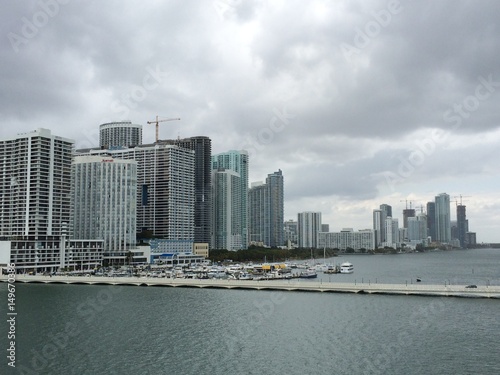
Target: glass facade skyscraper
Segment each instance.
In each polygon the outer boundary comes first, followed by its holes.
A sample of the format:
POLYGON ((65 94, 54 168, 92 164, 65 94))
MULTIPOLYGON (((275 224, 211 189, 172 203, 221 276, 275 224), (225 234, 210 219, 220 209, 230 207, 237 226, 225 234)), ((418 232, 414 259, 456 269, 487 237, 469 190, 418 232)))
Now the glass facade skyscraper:
POLYGON ((435 214, 436 236, 436 240, 443 243, 451 243, 451 230, 450 207, 450 196, 445 193, 441 193, 435 197, 435 214))
POLYGON ((223 248, 220 244, 225 243, 232 244, 232 250, 236 250, 236 247, 245 250, 248 246, 248 153, 244 150, 238 151, 232 150, 227 152, 218 154, 212 156, 212 198, 212 248, 223 248), (230 201, 237 207, 233 207, 229 210, 227 205, 230 201), (241 245, 234 245, 236 242, 231 240, 231 238, 237 238, 241 245), (228 227, 230 221, 231 223, 232 232, 228 232, 228 227), (232 198, 236 196, 240 197, 237 202, 232 198))

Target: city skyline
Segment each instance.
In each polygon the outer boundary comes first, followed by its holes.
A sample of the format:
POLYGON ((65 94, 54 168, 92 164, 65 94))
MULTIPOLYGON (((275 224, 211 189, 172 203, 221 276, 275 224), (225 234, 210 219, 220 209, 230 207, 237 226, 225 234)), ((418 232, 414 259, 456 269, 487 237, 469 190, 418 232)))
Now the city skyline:
POLYGON ((6 2, 0 13, 3 36, 0 46, 2 57, 0 76, 4 89, 0 101, 1 139, 39 127, 76 141, 75 148, 99 147, 99 124, 128 120, 143 127, 145 144, 155 141, 154 119, 180 117, 180 121, 160 123, 160 139, 206 136, 212 139, 212 154, 245 148, 250 153, 249 181, 257 181, 280 168, 286 176, 284 219, 294 218, 298 211, 319 211, 332 232, 344 227, 370 228, 372 212, 382 202, 389 202, 400 220, 405 200, 411 200, 420 207, 445 190, 452 197, 464 195, 467 213, 480 242, 499 242, 500 168, 495 160, 500 143, 499 72, 497 61, 500 31, 497 25, 500 9, 495 2, 417 2, 399 1, 347 2, 252 2, 220 1, 190 4, 172 2, 143 5, 132 1, 119 7, 112 3, 81 3, 57 1, 30 3, 6 2))

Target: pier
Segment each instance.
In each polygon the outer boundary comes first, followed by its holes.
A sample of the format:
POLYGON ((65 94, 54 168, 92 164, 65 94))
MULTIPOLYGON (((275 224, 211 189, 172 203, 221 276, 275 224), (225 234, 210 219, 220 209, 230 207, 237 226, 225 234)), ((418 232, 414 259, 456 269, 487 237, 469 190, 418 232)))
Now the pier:
MULTIPOLYGON (((287 280, 242 280, 220 279, 196 279, 174 278, 130 277, 67 276, 66 276, 16 275, 16 283, 66 284, 113 285, 148 286, 207 288, 234 289, 259 290, 288 291, 369 294, 406 295, 489 298, 500 298, 500 286, 477 286, 477 288, 468 288, 464 285, 437 285, 415 284, 341 283, 295 279, 287 280)), ((0 281, 7 282, 7 276, 2 274, 0 281)))

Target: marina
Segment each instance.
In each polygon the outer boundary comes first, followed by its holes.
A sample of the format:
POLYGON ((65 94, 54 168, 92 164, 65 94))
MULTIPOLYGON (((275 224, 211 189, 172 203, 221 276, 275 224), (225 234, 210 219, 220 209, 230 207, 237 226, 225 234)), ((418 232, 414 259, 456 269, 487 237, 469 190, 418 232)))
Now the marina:
MULTIPOLYGON (((107 277, 85 276, 52 276, 30 275, 16 275, 16 283, 63 284, 108 285, 153 286, 199 288, 240 289, 306 292, 347 293, 366 294, 405 295, 452 297, 500 298, 500 286, 443 285, 403 284, 361 283, 347 283, 303 280, 299 279, 277 280, 245 280, 223 279, 158 278, 144 277, 107 277)), ((2 275, 0 281, 7 282, 7 277, 2 275)))

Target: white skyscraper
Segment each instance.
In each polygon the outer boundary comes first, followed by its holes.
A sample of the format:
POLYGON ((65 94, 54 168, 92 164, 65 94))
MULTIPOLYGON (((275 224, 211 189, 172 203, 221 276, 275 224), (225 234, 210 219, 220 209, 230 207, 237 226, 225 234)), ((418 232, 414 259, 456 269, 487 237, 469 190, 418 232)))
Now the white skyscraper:
POLYGON ((1 175, 0 184, 0 205, 1 209, 0 236, 36 236, 61 235, 62 223, 68 223, 70 218, 71 159, 73 144, 72 140, 52 135, 49 129, 39 129, 38 130, 0 141, 0 171, 1 175))
POLYGON ((303 212, 298 214, 298 239, 300 248, 317 248, 318 244, 318 234, 321 229, 321 212, 303 212))
POLYGON ((127 252, 135 247, 136 241, 136 220, 137 174, 137 162, 133 160, 114 159, 110 157, 94 156, 76 156, 73 162, 72 217, 72 224, 73 238, 78 239, 88 238, 104 240, 104 257, 112 262, 123 263, 127 252))
POLYGON ((386 239, 384 243, 385 246, 392 247, 396 249, 400 244, 401 239, 400 238, 398 219, 395 219, 391 217, 387 217, 385 221, 385 229, 386 239))
POLYGON ((72 240, 69 226, 71 205, 71 169, 73 140, 53 135, 49 129, 39 129, 0 141, 0 237, 7 239, 2 248, 10 250, 8 256, 19 272, 51 272, 62 268, 79 269, 93 268, 102 262, 102 241, 84 240, 72 240))

